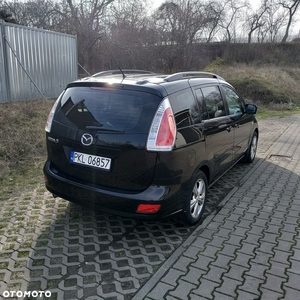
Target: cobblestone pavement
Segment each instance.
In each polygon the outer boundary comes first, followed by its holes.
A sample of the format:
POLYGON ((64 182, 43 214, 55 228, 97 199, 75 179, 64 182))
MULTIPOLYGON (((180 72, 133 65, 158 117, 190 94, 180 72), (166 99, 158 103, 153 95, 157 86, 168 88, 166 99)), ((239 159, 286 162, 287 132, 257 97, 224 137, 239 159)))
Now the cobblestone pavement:
POLYGON ((220 204, 221 209, 215 214, 211 214, 174 253, 167 261, 135 296, 133 300, 148 299, 198 299, 240 299, 244 300, 253 299, 264 299, 269 300, 276 299, 295 300, 300 298, 300 175, 300 116, 293 116, 270 123, 263 123, 258 162, 243 179, 238 186, 234 188, 220 204))
MULTIPOLYGON (((42 185, 33 191, 1 203, 0 214, 0 295, 7 295, 7 291, 51 291, 51 299, 219 299, 235 298, 246 299, 278 299, 285 295, 286 299, 299 299, 300 266, 299 217, 300 194, 297 188, 299 184, 299 150, 300 136, 296 125, 300 123, 300 116, 260 121, 260 134, 258 157, 253 165, 238 164, 211 188, 208 195, 209 204, 202 224, 192 227, 184 227, 171 219, 158 222, 140 222, 95 212, 70 203, 59 198, 53 199, 42 185)), ((22 297, 7 297, 4 299, 22 299, 22 297)))

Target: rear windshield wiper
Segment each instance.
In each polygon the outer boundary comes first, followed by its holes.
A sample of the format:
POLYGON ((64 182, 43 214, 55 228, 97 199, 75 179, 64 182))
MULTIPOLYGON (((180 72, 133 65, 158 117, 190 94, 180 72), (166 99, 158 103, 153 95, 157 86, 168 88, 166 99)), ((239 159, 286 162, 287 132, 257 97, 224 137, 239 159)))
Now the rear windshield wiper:
POLYGON ((97 126, 89 125, 84 128, 89 129, 93 129, 101 131, 107 131, 118 132, 122 132, 118 130, 116 130, 113 128, 107 128, 102 126, 105 124, 100 124, 100 126, 97 126))

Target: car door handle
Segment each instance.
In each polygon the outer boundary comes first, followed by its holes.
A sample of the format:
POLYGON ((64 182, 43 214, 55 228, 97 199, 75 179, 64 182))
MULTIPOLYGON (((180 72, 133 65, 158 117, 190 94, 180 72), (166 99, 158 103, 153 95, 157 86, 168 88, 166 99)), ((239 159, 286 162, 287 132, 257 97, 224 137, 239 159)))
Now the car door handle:
POLYGON ((230 125, 229 127, 227 124, 223 124, 218 127, 221 129, 227 128, 225 129, 229 132, 234 128, 230 125))

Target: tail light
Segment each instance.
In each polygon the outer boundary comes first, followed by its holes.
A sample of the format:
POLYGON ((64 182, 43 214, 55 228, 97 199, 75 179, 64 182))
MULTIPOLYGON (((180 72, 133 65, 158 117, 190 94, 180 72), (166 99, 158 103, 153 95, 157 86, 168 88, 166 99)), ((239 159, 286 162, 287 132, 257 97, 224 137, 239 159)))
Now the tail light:
POLYGON ((137 209, 137 213, 155 213, 161 208, 161 204, 139 204, 138 208, 137 209))
POLYGON ((58 104, 60 100, 62 93, 57 99, 54 104, 48 116, 45 128, 45 131, 49 133, 51 130, 52 123, 54 115, 55 112, 58 104))
POLYGON ((147 150, 158 151, 168 151, 172 150, 175 142, 176 134, 176 128, 174 116, 169 100, 166 97, 161 103, 153 119, 148 137, 147 144, 147 150))

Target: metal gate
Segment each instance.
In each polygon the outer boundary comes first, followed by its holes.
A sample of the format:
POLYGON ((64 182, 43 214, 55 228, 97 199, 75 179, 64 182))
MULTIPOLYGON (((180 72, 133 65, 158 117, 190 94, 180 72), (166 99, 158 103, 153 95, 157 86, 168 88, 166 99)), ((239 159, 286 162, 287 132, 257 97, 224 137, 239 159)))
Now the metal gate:
POLYGON ((4 103, 9 101, 34 99, 43 97, 50 98, 56 98, 69 82, 78 79, 77 39, 75 36, 12 24, 0 20, 0 103, 4 103))

